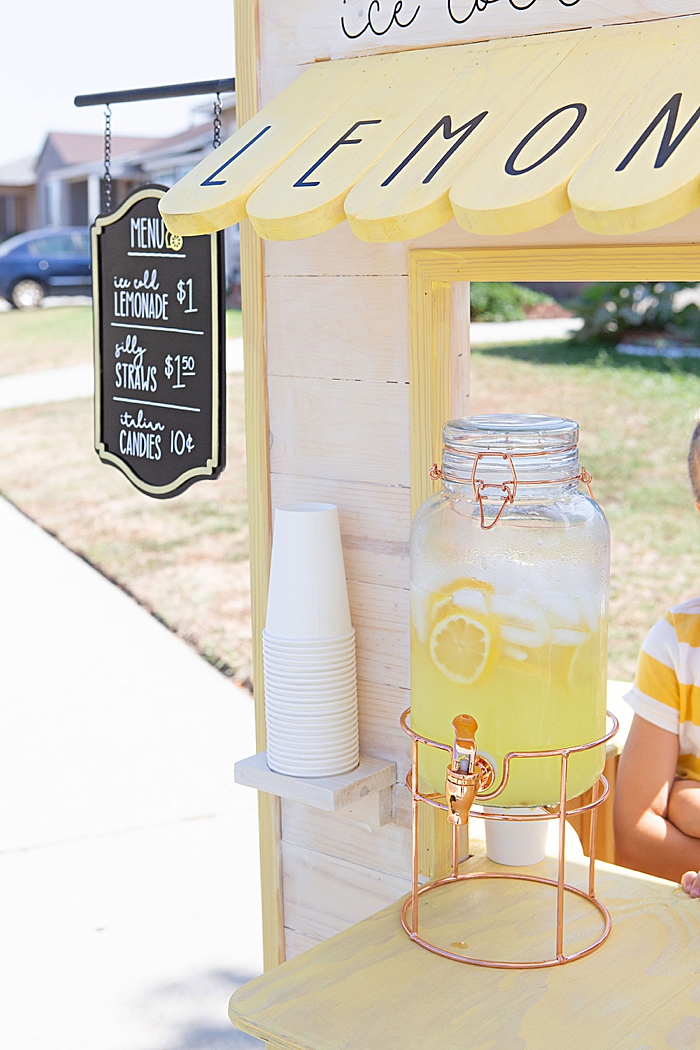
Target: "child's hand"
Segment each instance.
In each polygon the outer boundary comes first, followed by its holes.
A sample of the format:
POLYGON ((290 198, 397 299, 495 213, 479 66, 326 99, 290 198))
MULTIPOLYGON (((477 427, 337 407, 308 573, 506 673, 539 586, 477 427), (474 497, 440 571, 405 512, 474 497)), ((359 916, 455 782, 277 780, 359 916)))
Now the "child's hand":
POLYGON ((700 873, 693 871, 688 871, 682 875, 681 885, 684 891, 694 898, 700 897, 700 873))

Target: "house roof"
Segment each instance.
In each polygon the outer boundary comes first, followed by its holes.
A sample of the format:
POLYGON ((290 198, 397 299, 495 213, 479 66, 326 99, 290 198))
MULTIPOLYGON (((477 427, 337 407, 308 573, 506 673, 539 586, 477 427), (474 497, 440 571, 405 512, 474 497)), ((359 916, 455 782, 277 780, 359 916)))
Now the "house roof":
POLYGON ((16 187, 33 185, 36 180, 35 172, 36 156, 27 156, 4 165, 0 166, 0 186, 11 186, 16 187))
MULTIPOLYGON (((66 166, 99 160, 103 156, 104 140, 101 134, 68 133, 63 132, 50 132, 46 137, 42 153, 50 143, 58 153, 66 166)), ((160 144, 164 140, 160 138, 140 136, 118 136, 112 136, 112 154, 117 155, 139 150, 147 150, 160 144)))
POLYGON ((148 153, 155 152, 159 153, 169 151, 173 148, 179 146, 186 145, 190 143, 194 144, 207 134, 211 137, 212 131, 212 123, 210 122, 196 125, 174 135, 168 137, 153 141, 149 146, 145 146, 140 152, 148 153))

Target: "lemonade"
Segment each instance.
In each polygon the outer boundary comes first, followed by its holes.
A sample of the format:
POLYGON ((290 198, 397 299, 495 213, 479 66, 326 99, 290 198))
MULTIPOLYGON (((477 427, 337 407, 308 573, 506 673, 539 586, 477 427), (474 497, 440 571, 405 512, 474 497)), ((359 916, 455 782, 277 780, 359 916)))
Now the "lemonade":
MULTIPOLYGON (((431 590, 412 583, 411 696, 412 725, 421 735, 450 744, 453 739, 452 718, 466 712, 478 721, 477 746, 493 763, 500 781, 503 756, 510 750, 546 750, 585 743, 605 735, 606 594, 585 588, 581 572, 562 572, 562 566, 514 566, 510 572, 499 558, 486 578, 460 577, 431 590)), ((560 758, 513 760, 507 788, 493 803, 502 806, 532 806, 558 803, 560 791, 560 758)), ((570 758, 567 795, 570 799, 591 787, 604 767, 604 745, 570 758)), ((421 745, 420 770, 423 787, 444 792, 446 753, 421 745)))
MULTIPOLYGON (((583 473, 578 458, 578 423, 563 417, 506 414, 475 416, 450 421, 443 427, 442 490, 425 500, 414 517, 411 534, 411 726, 421 735, 451 746, 454 740, 452 721, 459 714, 471 715, 478 721, 477 749, 494 763, 497 786, 502 778, 504 756, 511 751, 541 751, 586 745, 605 734, 606 665, 610 535, 605 515, 590 495, 580 490, 583 473)), ((535 807, 560 802, 561 757, 513 759, 506 788, 492 803, 500 807, 535 807)), ((604 745, 570 757, 566 795, 571 799, 594 785, 604 765, 604 745)), ((419 745, 421 788, 444 793, 447 755, 438 749, 419 745)))

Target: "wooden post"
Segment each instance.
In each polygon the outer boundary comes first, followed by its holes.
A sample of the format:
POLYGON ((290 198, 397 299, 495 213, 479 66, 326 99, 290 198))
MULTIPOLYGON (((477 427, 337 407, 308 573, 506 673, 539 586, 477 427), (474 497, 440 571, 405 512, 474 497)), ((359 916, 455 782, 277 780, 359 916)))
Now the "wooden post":
MULTIPOLYGON (((241 282, 245 379, 247 473, 249 514, 253 658, 257 749, 263 751, 266 747, 261 633, 265 621, 271 539, 271 510, 269 480, 269 438, 265 336, 264 277, 264 251, 262 242, 247 219, 241 226, 241 282)), ((278 797, 259 793, 259 820, 264 964, 266 971, 284 961, 284 929, 280 842, 281 838, 280 803, 278 797)), ((258 0, 235 0, 237 119, 239 125, 250 119, 259 108, 257 67, 258 57, 258 0)))

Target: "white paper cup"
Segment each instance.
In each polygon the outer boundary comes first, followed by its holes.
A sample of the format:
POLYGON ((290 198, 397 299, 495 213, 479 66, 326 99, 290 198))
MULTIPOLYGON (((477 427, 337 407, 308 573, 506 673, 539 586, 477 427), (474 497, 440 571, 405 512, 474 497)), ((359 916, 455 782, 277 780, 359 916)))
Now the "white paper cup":
POLYGON ((359 740, 351 740, 343 745, 332 745, 324 742, 319 744, 313 743, 307 743, 302 746, 286 746, 271 738, 268 741, 268 751, 272 751, 278 759, 283 759, 289 763, 300 764, 307 763, 311 761, 318 762, 335 759, 352 757, 358 750, 359 740))
POLYGON ((286 725, 292 725, 313 727, 345 721, 351 718, 357 723, 358 717, 357 695, 353 692, 330 698, 318 698, 314 701, 303 698, 291 699, 269 695, 265 699, 265 706, 268 722, 275 727, 286 725))
POLYGON ((325 708, 329 710, 351 708, 357 710, 357 691, 351 685, 333 691, 329 690, 319 693, 290 693, 280 690, 269 689, 266 695, 266 701, 271 707, 283 711, 293 711, 299 714, 306 712, 312 717, 317 717, 319 709, 325 708))
POLYGON ((352 649, 348 651, 335 653, 328 656, 292 656, 285 654, 273 653, 263 650, 263 659, 266 666, 293 672, 308 670, 315 672, 322 672, 339 668, 345 668, 356 664, 356 651, 352 649))
POLYGON ((359 764, 359 757, 352 756, 348 759, 334 760, 317 767, 306 766, 302 767, 291 767, 283 760, 278 760, 268 752, 268 766, 273 771, 285 775, 308 779, 323 778, 345 774, 354 771, 359 764))
POLYGON ((287 726, 268 726, 268 739, 286 750, 303 752, 305 747, 326 747, 330 749, 345 749, 358 739, 357 723, 349 722, 344 724, 340 724, 316 731, 310 728, 295 729, 287 726))
POLYGON ((306 705, 314 708, 320 704, 347 702, 357 699, 357 691, 355 679, 343 682, 329 683, 317 688, 305 686, 291 686, 282 684, 266 683, 266 697, 284 706, 292 706, 301 710, 306 705))
POLYGON ((307 652, 311 653, 318 652, 332 651, 354 645, 355 641, 355 631, 351 630, 348 634, 325 639, 297 639, 279 638, 270 634, 267 630, 263 629, 262 636, 264 648, 268 648, 272 650, 297 652, 307 652))
POLYGON ((292 664, 297 663, 313 663, 322 665, 327 664, 339 659, 345 659, 354 657, 356 653, 355 643, 354 642, 331 650, 313 650, 279 649, 269 646, 263 646, 263 652, 266 657, 274 660, 292 664))
POLYGON ((309 733, 319 736, 329 736, 337 733, 339 729, 345 732, 348 727, 356 731, 358 724, 357 710, 354 705, 340 710, 325 710, 317 716, 305 717, 297 717, 293 714, 269 706, 266 711, 268 729, 278 735, 286 731, 299 736, 309 733))
MULTIPOLYGON (((500 821, 485 819, 485 825, 487 857, 496 863, 508 866, 527 866, 536 864, 542 861, 546 854, 546 845, 550 821, 545 820, 522 822, 500 821)), ((487 807, 494 812, 517 815, 543 813, 543 809, 516 808, 506 809, 487 807)))
POLYGON ((311 688, 322 688, 327 685, 332 686, 348 682, 355 683, 357 676, 356 668, 354 663, 349 666, 323 672, 316 672, 299 670, 295 672, 278 670, 270 667, 265 667, 265 684, 276 685, 282 688, 288 686, 292 688, 303 688, 307 686, 311 688))
POLYGON ((266 717, 268 726, 273 732, 278 733, 287 730, 297 733, 303 733, 307 731, 321 732, 322 725, 328 729, 341 725, 345 726, 350 725, 356 727, 358 723, 358 714, 356 706, 349 705, 341 710, 323 708, 319 709, 318 715, 301 716, 271 706, 266 709, 266 717))
POLYGON ((356 689, 356 674, 354 667, 350 672, 315 677, 289 676, 285 677, 270 673, 265 676, 265 682, 266 690, 276 691, 288 695, 302 695, 307 690, 311 693, 321 693, 327 690, 336 691, 340 688, 356 689))
POLYGON ((315 660, 297 661, 287 660, 267 654, 263 654, 264 667, 268 672, 282 674, 289 676, 309 674, 314 676, 348 671, 356 667, 356 658, 354 653, 340 655, 326 661, 315 660))
POLYGON ((355 652, 344 654, 339 654, 331 659, 325 660, 314 659, 306 660, 290 660, 266 653, 263 654, 264 667, 269 672, 287 675, 300 675, 309 674, 314 676, 348 671, 356 667, 356 657, 355 652))
POLYGON ((346 636, 352 632, 337 507, 327 503, 296 503, 278 508, 275 512, 266 631, 272 636, 282 639, 321 640, 346 636))
POLYGON ((356 733, 358 726, 357 712, 352 710, 338 714, 309 720, 297 719, 273 710, 268 710, 266 717, 268 732, 279 739, 285 735, 300 739, 337 739, 350 733, 356 733))
POLYGON ((300 703, 306 700, 310 702, 344 698, 357 694, 357 688, 355 676, 351 676, 313 683, 305 682, 292 682, 265 678, 266 696, 272 696, 281 701, 300 703))
POLYGON ((307 673, 316 674, 331 673, 356 667, 356 656, 354 652, 344 654, 338 654, 329 659, 290 659, 267 653, 263 654, 265 668, 287 674, 294 674, 307 673))
POLYGON ((338 740, 345 737, 348 733, 357 733, 357 711, 350 711, 335 716, 321 717, 304 721, 270 711, 268 715, 268 733, 278 740, 286 738, 298 740, 338 740))
POLYGON ((318 766, 331 761, 346 761, 359 755, 359 742, 355 741, 344 747, 330 747, 326 746, 316 747, 310 746, 305 750, 285 748, 273 741, 268 741, 268 754, 272 754, 279 761, 283 761, 290 767, 296 768, 318 766))

